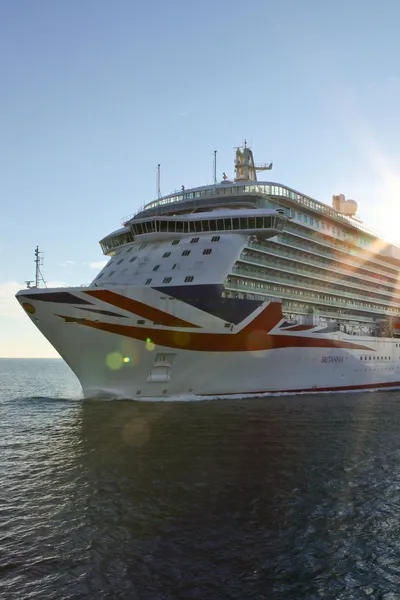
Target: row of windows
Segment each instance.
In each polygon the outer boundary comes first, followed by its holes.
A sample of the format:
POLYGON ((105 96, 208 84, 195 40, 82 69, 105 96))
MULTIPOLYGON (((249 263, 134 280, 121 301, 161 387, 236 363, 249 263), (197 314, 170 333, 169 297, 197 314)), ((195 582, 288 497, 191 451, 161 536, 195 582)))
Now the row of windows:
MULTIPOLYGON (((212 249, 208 248, 207 248, 203 250, 202 254, 205 255, 209 255, 212 253, 212 249)), ((190 250, 185 250, 182 252, 182 256, 188 256, 192 253, 191 252, 190 250)), ((162 257, 164 258, 168 258, 171 254, 171 252, 165 252, 162 257)), ((126 259, 122 258, 115 263, 116 265, 120 265, 126 259)), ((136 256, 129 258, 129 262, 134 262, 137 258, 137 256, 136 256)), ((111 261, 107 266, 107 268, 110 267, 113 262, 111 261)), ((155 267, 153 270, 157 270, 155 267)), ((158 264, 157 269, 159 266, 158 264)))
MULTIPOLYGON (((126 237, 126 234, 122 234, 102 241, 100 244, 104 253, 108 252, 112 249, 133 241, 134 241, 133 235, 129 231, 129 241, 126 237)), ((220 236, 212 236, 211 241, 215 243, 220 241, 220 236)), ((198 243, 200 238, 195 237, 190 240, 190 243, 198 243)), ((137 250, 141 251, 147 247, 147 244, 141 244, 137 250)), ((181 240, 172 240, 172 245, 178 245, 181 240)), ((126 253, 131 252, 134 248, 134 246, 130 246, 126 251, 126 253)), ((117 255, 121 253, 121 249, 115 253, 117 255)))
POLYGON ((122 245, 124 245, 134 241, 134 237, 132 231, 128 231, 105 239, 100 242, 101 247, 104 253, 108 253, 109 251, 122 245))
POLYGON ((389 293, 395 292, 392 287, 382 285, 371 277, 365 275, 358 269, 353 268, 341 263, 333 264, 333 261, 314 256, 312 261, 307 253, 300 251, 291 251, 283 250, 276 243, 274 248, 266 248, 261 251, 256 248, 256 245, 251 244, 257 251, 245 249, 241 254, 240 259, 247 262, 252 262, 274 266, 278 265, 281 270, 288 268, 294 270, 303 269, 303 266, 313 274, 320 274, 334 280, 344 279, 350 283, 357 285, 363 283, 367 285, 370 283, 372 287, 381 289, 389 293))
MULTIPOLYGON (((324 256, 341 264, 342 260, 346 263, 354 264, 359 268, 366 268, 371 269, 370 274, 371 276, 375 276, 375 274, 396 278, 396 275, 386 269, 386 265, 378 268, 374 262, 371 263, 363 257, 358 258, 357 254, 340 249, 342 248, 331 249, 322 242, 319 244, 304 240, 296 234, 291 235, 286 233, 279 235, 275 238, 278 243, 290 247, 324 256), (339 255, 338 251, 344 253, 339 255)), ((383 263, 379 262, 380 266, 383 263)))
POLYGON ((278 293, 290 296, 304 296, 304 298, 309 298, 316 301, 321 300, 328 304, 345 305, 348 307, 361 308, 376 311, 382 314, 389 312, 393 312, 388 308, 373 303, 344 298, 335 296, 331 296, 327 294, 289 287, 282 285, 270 283, 263 283, 259 281, 236 278, 232 280, 229 276, 226 281, 226 285, 229 287, 238 285, 257 289, 257 288, 269 290, 274 293, 278 293))
POLYGON ((252 259, 247 258, 244 264, 236 263, 233 268, 234 272, 252 275, 265 279, 274 279, 279 281, 290 282, 298 286, 321 290, 331 290, 339 294, 343 294, 349 296, 354 295, 366 298, 372 298, 379 302, 386 304, 399 304, 400 297, 388 291, 377 289, 376 284, 370 288, 366 285, 362 285, 359 281, 353 282, 349 281, 350 277, 343 279, 327 272, 318 273, 302 268, 304 267, 297 268, 292 265, 290 270, 287 269, 286 265, 282 267, 272 261, 264 266, 262 266, 263 261, 255 259, 260 266, 256 266, 253 264, 245 264, 252 259))
MULTIPOLYGON (((194 280, 194 276, 186 276, 184 280, 186 282, 191 282, 194 280)), ((165 277, 162 283, 169 283, 172 281, 172 277, 165 277)), ((145 285, 149 285, 152 281, 152 278, 148 278, 145 283, 145 285)))
POLYGON ((325 247, 332 248, 334 252, 340 251, 346 254, 350 254, 353 256, 360 257, 365 263, 369 263, 375 269, 377 264, 390 272, 397 272, 397 267, 396 267, 384 260, 382 256, 365 248, 354 248, 349 244, 356 243, 345 239, 332 239, 331 237, 327 237, 322 231, 321 233, 311 230, 305 230, 305 228, 292 223, 290 223, 286 228, 285 232, 290 235, 292 234, 298 236, 305 237, 317 242, 325 247))
POLYGON ((385 357, 373 356, 360 356, 360 360, 370 361, 373 360, 391 360, 391 358, 386 356, 385 357))
POLYGON ((279 208, 283 210, 286 215, 292 219, 318 230, 327 235, 336 237, 358 246, 364 247, 374 242, 374 240, 359 236, 339 228, 334 224, 324 221, 303 213, 297 212, 296 211, 276 202, 269 202, 271 208, 279 208))
POLYGON ((294 262, 293 265, 296 269, 298 264, 305 264, 308 266, 327 269, 330 273, 336 271, 339 273, 344 271, 346 276, 350 275, 353 279, 358 278, 364 281, 370 281, 376 286, 389 292, 393 292, 393 287, 388 287, 395 285, 400 291, 400 283, 397 287, 397 280, 391 281, 389 278, 364 267, 362 262, 359 266, 355 261, 341 261, 337 259, 325 257, 315 253, 311 250, 307 250, 294 246, 290 247, 280 242, 273 242, 265 241, 262 243, 249 242, 248 246, 255 249, 257 253, 250 251, 243 251, 243 256, 253 256, 258 259, 262 256, 269 259, 271 255, 276 256, 288 262, 294 262), (381 283, 389 284, 382 287, 381 283))
MULTIPOLYGON (((157 232, 168 233, 186 233, 220 231, 230 231, 262 229, 273 229, 282 230, 285 222, 285 218, 278 215, 271 217, 256 216, 242 217, 215 218, 191 220, 163 220, 151 219, 136 223, 134 220, 131 224, 132 230, 135 235, 149 234, 157 232)), ((198 239, 194 238, 191 243, 198 239)))
POLYGON ((260 267, 241 265, 233 268, 234 272, 241 273, 250 277, 259 278, 265 280, 270 280, 281 281, 284 283, 289 283, 297 287, 315 289, 318 291, 329 291, 340 296, 339 301, 346 301, 340 297, 351 298, 356 296, 362 299, 374 300, 381 303, 385 307, 388 305, 396 305, 400 308, 399 304, 400 298, 381 294, 377 291, 364 290, 361 285, 356 289, 345 282, 329 283, 322 280, 321 285, 317 285, 318 278, 312 279, 300 271, 302 270, 297 270, 295 275, 288 274, 281 269, 277 270, 268 269, 267 267, 260 267))
MULTIPOLYGON (((363 326, 373 323, 376 315, 367 316, 365 312, 356 308, 336 308, 332 306, 327 307, 326 304, 319 303, 305 298, 301 302, 291 299, 290 300, 282 299, 282 313, 287 316, 290 312, 294 318, 301 314, 306 315, 310 314, 310 309, 324 315, 324 318, 336 320, 339 319, 357 323, 359 325, 361 321, 363 326)), ((222 293, 223 297, 230 298, 240 298, 253 300, 264 301, 268 298, 273 301, 277 300, 277 296, 258 290, 256 294, 254 290, 248 289, 245 291, 236 291, 226 290, 222 293)), ((235 285, 231 287, 237 288, 235 285)))

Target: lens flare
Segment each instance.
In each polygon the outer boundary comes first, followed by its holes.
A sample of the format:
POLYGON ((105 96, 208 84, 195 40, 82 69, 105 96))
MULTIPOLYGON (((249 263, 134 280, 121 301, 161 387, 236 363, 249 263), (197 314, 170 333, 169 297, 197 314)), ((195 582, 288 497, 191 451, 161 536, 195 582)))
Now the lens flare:
POLYGON ((150 340, 152 339, 148 337, 147 339, 146 337, 146 349, 149 351, 153 351, 155 347, 155 344, 150 340))
POLYGON ((106 359, 106 363, 107 367, 111 370, 117 370, 121 368, 123 364, 124 360, 122 355, 118 352, 112 352, 107 355, 106 359))

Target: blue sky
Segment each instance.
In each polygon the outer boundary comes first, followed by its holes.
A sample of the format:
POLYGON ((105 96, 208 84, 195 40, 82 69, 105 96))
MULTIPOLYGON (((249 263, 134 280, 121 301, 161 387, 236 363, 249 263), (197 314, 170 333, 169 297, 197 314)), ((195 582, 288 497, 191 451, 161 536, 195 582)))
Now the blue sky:
POLYGON ((138 2, 127 0, 14 1, 0 0, 0 204, 0 250, 2 257, 0 275, 0 356, 55 356, 54 352, 13 300, 14 291, 34 275, 33 252, 37 243, 44 252, 44 273, 48 281, 71 285, 89 282, 97 272, 93 265, 102 260, 98 239, 121 224, 119 220, 156 196, 156 163, 162 163, 162 193, 211 182, 213 149, 218 149, 218 173, 233 174, 233 148, 247 138, 258 162, 275 161, 270 180, 283 183, 330 204, 332 193, 341 193, 358 201, 360 217, 397 239, 400 194, 400 94, 399 39, 400 4, 395 0, 335 0, 253 0, 252 4, 230 0, 187 2, 182 0, 138 2))

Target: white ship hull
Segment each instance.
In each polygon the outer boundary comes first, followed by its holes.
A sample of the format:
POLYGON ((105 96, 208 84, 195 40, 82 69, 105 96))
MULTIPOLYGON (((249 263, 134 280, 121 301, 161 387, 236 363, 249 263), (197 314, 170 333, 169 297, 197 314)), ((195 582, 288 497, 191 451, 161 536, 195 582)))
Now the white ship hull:
POLYGON ((100 395, 137 399, 172 398, 198 396, 256 395, 266 393, 287 393, 375 389, 400 387, 400 345, 395 338, 353 337, 342 332, 318 333, 320 327, 285 327, 278 302, 264 303, 236 326, 181 301, 167 298, 155 289, 129 286, 109 290, 91 289, 24 290, 16 296, 37 327, 64 359, 79 379, 85 398, 100 395))

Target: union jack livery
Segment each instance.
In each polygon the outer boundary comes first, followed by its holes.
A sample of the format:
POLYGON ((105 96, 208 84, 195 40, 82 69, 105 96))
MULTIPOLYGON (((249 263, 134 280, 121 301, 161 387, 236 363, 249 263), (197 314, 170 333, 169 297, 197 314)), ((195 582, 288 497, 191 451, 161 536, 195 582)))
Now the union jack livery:
POLYGON ((257 171, 270 170, 272 165, 255 166, 251 150, 246 145, 236 150, 234 181, 224 178, 220 183, 181 191, 149 203, 135 215, 123 219, 123 226, 99 242, 109 261, 88 287, 48 289, 40 286, 37 272, 36 284, 18 292, 17 298, 25 311, 78 377, 86 398, 100 395, 139 399, 203 396, 259 395, 264 393, 333 391, 400 387, 400 287, 397 281, 400 263, 400 248, 387 243, 356 217, 357 203, 335 195, 331 207, 275 182, 257 182, 257 171))

